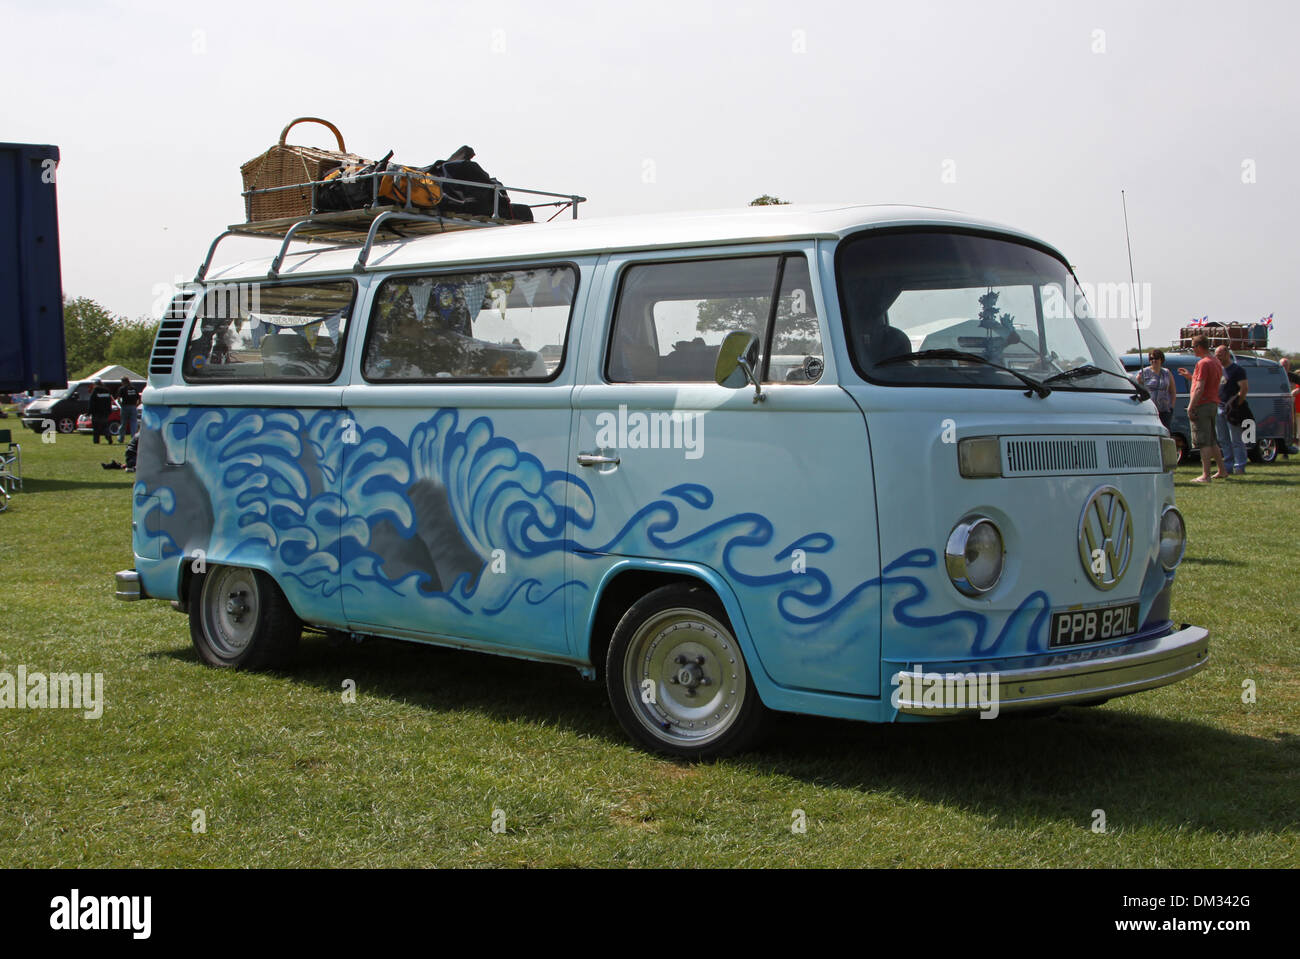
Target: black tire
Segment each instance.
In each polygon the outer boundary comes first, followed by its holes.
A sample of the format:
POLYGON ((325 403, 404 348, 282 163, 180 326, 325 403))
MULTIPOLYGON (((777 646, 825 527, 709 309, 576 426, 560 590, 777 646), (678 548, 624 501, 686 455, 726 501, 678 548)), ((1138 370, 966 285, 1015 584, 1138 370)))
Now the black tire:
POLYGON ((189 595, 190 632, 193 645, 205 663, 218 667, 256 670, 283 667, 293 659, 303 626, 275 581, 262 571, 230 566, 214 566, 192 578, 189 595))
POLYGON ((759 697, 723 607, 711 591, 701 586, 681 583, 660 587, 635 602, 619 621, 607 652, 605 676, 611 707, 626 732, 643 747, 662 754, 694 760, 714 758, 740 752, 759 741, 769 714, 759 697))
POLYGON ((110 422, 108 425, 108 432, 111 437, 116 437, 121 435, 121 421, 116 422, 110 422))
POLYGON ((1256 463, 1271 464, 1277 460, 1278 454, 1278 442, 1273 439, 1262 439, 1252 446, 1249 452, 1249 458, 1256 463))
POLYGON ((57 422, 57 429, 59 433, 70 434, 76 430, 76 419, 71 417, 61 417, 57 422))

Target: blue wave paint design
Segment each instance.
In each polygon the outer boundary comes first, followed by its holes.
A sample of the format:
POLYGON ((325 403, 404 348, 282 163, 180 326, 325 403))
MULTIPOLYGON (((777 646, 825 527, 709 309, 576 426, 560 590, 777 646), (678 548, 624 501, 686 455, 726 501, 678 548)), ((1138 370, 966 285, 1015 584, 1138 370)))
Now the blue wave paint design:
POLYGON ((563 621, 565 590, 591 590, 580 567, 603 554, 663 556, 699 562, 723 570, 762 633, 766 616, 792 644, 791 658, 812 675, 834 673, 858 645, 873 641, 874 624, 915 632, 935 647, 958 644, 972 656, 1039 650, 1051 601, 1041 590, 1026 597, 993 636, 987 615, 971 611, 925 612, 931 597, 923 579, 939 562, 934 550, 914 549, 889 563, 878 576, 837 586, 831 573, 835 539, 826 531, 805 532, 783 544, 771 519, 752 511, 714 518, 715 493, 697 482, 674 485, 635 512, 611 538, 588 542, 596 517, 595 498, 581 477, 551 469, 496 430, 487 415, 463 419, 458 409, 440 409, 403 439, 384 426, 363 427, 345 410, 214 408, 179 410, 146 407, 144 424, 156 449, 148 456, 143 438, 135 492, 138 505, 156 504, 136 535, 168 558, 201 545, 211 558, 271 567, 294 603, 309 618, 312 610, 343 609, 351 622, 385 623, 398 611, 428 623, 493 621, 493 629, 527 636, 540 615, 563 621), (184 442, 184 467, 163 466, 165 450, 175 455, 184 442), (565 557, 573 557, 580 571, 566 576, 565 557), (209 512, 185 504, 207 496, 209 512), (803 551, 803 570, 792 568, 796 549, 803 551))

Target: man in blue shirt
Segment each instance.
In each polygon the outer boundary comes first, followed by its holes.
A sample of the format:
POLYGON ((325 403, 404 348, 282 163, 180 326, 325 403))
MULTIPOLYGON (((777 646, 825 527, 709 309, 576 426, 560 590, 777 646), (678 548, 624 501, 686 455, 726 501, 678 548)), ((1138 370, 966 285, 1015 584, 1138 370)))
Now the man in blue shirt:
POLYGON ((1218 438, 1224 461, 1225 472, 1244 475, 1247 455, 1243 437, 1244 424, 1235 410, 1247 401, 1248 383, 1245 371, 1226 346, 1218 346, 1215 351, 1216 357, 1223 366, 1224 372, 1219 387, 1219 415, 1217 419, 1218 438), (1231 422, 1233 418, 1237 419, 1236 423, 1231 422))

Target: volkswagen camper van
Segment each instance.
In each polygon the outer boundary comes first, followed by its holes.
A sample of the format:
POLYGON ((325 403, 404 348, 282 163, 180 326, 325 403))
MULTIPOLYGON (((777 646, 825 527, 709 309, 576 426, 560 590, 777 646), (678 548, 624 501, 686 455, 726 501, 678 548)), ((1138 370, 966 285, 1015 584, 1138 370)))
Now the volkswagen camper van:
POLYGON ((1185 679, 1207 664, 1207 630, 1175 621, 1173 585, 1186 540, 1174 498, 1175 445, 1093 318, 1065 256, 1019 230, 949 212, 896 206, 776 207, 504 226, 301 252, 213 267, 178 296, 153 348, 134 488, 134 568, 117 573, 118 597, 167 599, 187 615, 195 649, 212 666, 258 669, 288 664, 304 626, 358 637, 381 636, 569 665, 606 685, 613 710, 631 738, 651 750, 695 759, 751 746, 774 711, 880 722, 917 722, 1094 704, 1185 679))

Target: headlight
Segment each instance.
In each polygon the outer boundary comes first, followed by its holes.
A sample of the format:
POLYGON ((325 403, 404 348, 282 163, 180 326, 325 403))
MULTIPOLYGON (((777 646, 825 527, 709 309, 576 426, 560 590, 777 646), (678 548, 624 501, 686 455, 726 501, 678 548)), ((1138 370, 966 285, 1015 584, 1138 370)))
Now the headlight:
POLYGON ((978 596, 994 588, 1000 579, 1004 562, 1004 546, 1000 532, 991 520, 981 517, 970 517, 958 523, 949 536, 945 552, 945 561, 948 574, 955 587, 966 596, 978 596))
POLYGON ((1186 542, 1185 525, 1181 514, 1174 506, 1167 506, 1162 514, 1160 524, 1159 558, 1162 566, 1170 572, 1179 565, 1184 555, 1186 542))
POLYGON ((1160 440, 1162 459, 1162 464, 1164 472, 1171 472, 1178 464, 1180 456, 1177 446, 1177 442, 1171 437, 1164 437, 1160 440))

